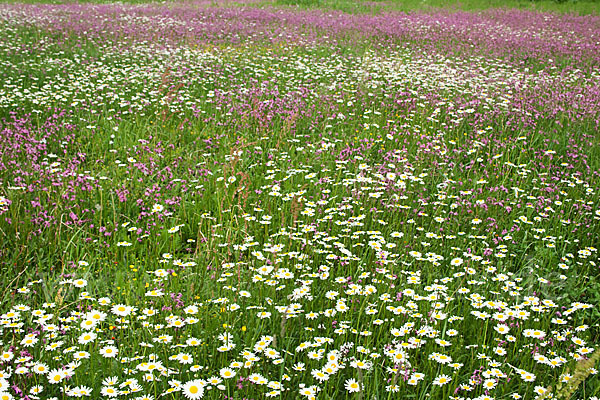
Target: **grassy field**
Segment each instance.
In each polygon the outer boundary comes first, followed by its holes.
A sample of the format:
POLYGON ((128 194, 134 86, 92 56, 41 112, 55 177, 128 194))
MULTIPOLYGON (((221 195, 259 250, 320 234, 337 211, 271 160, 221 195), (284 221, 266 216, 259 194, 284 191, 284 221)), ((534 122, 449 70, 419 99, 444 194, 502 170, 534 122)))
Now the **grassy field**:
MULTIPOLYGON (((350 13, 414 12, 429 12, 439 10, 462 11, 481 11, 496 8, 513 9, 583 15, 598 15, 600 11, 600 2, 596 0, 388 0, 361 1, 353 0, 253 0, 249 3, 256 7, 297 7, 303 9, 327 9, 338 10, 350 13)), ((248 5, 249 1, 233 0, 215 0, 204 2, 203 6, 217 6, 238 7, 248 5)), ((27 0, 23 1, 5 0, 5 2, 20 4, 24 3, 37 4, 41 3, 56 4, 71 4, 76 2, 72 0, 27 0)), ((76 3, 110 4, 111 0, 83 0, 76 3)), ((146 4, 149 0, 125 0, 124 3, 133 4, 146 4)), ((166 6, 179 3, 172 0, 162 1, 166 6)))
POLYGON ((400 0, 378 1, 330 0, 267 0, 263 4, 295 6, 302 8, 319 8, 336 9, 351 13, 375 13, 389 11, 413 12, 418 11, 432 11, 440 9, 470 11, 480 11, 495 8, 519 9, 524 10, 586 15, 592 14, 597 16, 600 11, 600 3, 595 0, 468 0, 400 0))
MULTIPOLYGON (((210 1, 152 4, 0 4, 0 399, 599 399, 600 278, 597 246, 600 244, 600 19, 593 3, 505 2, 527 10, 495 8, 474 12, 434 8, 443 3, 434 1, 359 4, 344 1, 221 3, 210 1)), ((462 9, 478 10, 489 2, 462 1, 462 9)))

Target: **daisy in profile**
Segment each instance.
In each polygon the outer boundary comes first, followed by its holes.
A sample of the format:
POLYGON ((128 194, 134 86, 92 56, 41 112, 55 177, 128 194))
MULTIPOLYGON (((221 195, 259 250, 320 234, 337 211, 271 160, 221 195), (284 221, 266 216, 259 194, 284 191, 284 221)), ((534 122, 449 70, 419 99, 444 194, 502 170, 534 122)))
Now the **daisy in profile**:
POLYGON ((533 374, 526 371, 519 371, 521 378, 526 382, 533 382, 536 380, 536 376, 533 374))
POLYGON ((302 387, 300 390, 300 394, 308 398, 313 397, 314 397, 315 393, 315 391, 313 387, 302 387))
POLYGON ((98 299, 98 303, 101 305, 106 306, 110 304, 111 302, 111 300, 110 299, 106 297, 101 297, 103 298, 98 299))
POLYGON ((39 340, 35 335, 27 335, 21 340, 21 344, 25 347, 31 347, 35 345, 39 340))
POLYGON ((329 379, 329 375, 326 373, 320 370, 312 370, 311 373, 312 376, 320 382, 323 382, 328 380, 329 379))
POLYGON ((101 322, 105 320, 107 315, 106 313, 100 311, 94 310, 87 312, 84 319, 89 320, 96 322, 101 322))
POLYGON ((211 385, 215 385, 213 386, 219 385, 222 381, 222 379, 216 376, 211 376, 213 377, 208 378, 208 383, 211 385))
POLYGON ((73 388, 71 391, 72 395, 76 397, 90 396, 92 392, 92 389, 86 386, 80 386, 73 388))
POLYGON ((271 314, 270 312, 262 311, 257 314, 257 317, 261 319, 270 318, 271 314))
MULTIPOLYGON (((260 384, 264 379, 260 374, 254 373, 248 377, 249 381, 256 384, 260 384)), ((266 381, 265 383, 267 383, 266 381)))
POLYGON ((113 386, 117 384, 118 382, 118 377, 114 376, 113 377, 109 377, 104 379, 102 383, 103 385, 108 386, 113 386))
POLYGON ((73 358, 76 360, 86 359, 90 358, 90 353, 89 353, 85 351, 78 351, 73 354, 73 358))
MULTIPOLYGON (((419 381, 420 380, 415 379, 414 377, 410 377, 407 381, 406 383, 409 385, 414 386, 418 385, 419 381)), ((397 385, 393 385, 396 386, 397 388, 397 385)))
POLYGON ((182 390, 183 393, 187 399, 193 400, 202 398, 204 393, 204 389, 205 383, 200 380, 194 380, 190 381, 183 385, 182 390))
POLYGON ((193 337, 191 337, 186 340, 186 344, 189 346, 199 346, 201 343, 202 342, 198 339, 193 337))

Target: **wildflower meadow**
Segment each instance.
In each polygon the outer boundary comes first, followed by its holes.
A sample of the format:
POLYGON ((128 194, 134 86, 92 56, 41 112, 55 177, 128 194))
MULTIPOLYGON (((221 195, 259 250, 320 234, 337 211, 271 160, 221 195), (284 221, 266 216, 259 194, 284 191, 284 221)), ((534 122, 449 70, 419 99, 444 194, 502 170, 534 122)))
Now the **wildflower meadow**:
POLYGON ((351 10, 289 6, 286 2, 194 0, 182 3, 132 3, 0 4, 0 400, 127 399, 135 400, 390 399, 597 399, 600 395, 600 260, 600 15, 494 8, 475 11, 438 8, 402 11, 380 2, 365 2, 351 10))

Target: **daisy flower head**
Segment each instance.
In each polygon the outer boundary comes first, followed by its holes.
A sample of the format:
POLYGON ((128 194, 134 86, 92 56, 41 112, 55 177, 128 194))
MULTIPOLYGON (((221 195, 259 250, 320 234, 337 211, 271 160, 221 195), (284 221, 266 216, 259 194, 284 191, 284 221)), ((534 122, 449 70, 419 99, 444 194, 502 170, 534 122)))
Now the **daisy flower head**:
POLYGON ((345 387, 348 392, 353 393, 355 392, 359 392, 361 389, 360 385, 355 379, 351 378, 352 379, 347 379, 345 382, 345 387))
POLYGON ((539 339, 543 339, 546 335, 547 334, 543 331, 534 329, 526 329, 523 331, 523 335, 526 337, 531 337, 539 339))
POLYGON ((97 321, 92 319, 85 319, 81 321, 80 326, 83 329, 93 329, 97 325, 97 321))
POLYGON ((32 368, 34 373, 39 374, 46 374, 49 370, 47 365, 42 363, 37 362, 39 363, 34 364, 33 368, 32 368))
POLYGON ((86 286, 87 286, 87 280, 83 279, 77 279, 72 282, 73 286, 77 287, 78 288, 82 288, 86 286))
POLYGON ((484 381, 483 386, 486 390, 490 390, 495 388, 497 385, 497 381, 493 379, 488 379, 484 381))
POLYGON ((110 298, 104 297, 100 298, 99 297, 98 302, 99 304, 105 306, 110 305, 111 301, 110 298))
POLYGON ((73 354, 73 358, 76 360, 86 359, 90 358, 90 353, 89 353, 85 351, 78 351, 73 354))
POLYGON ((121 304, 117 304, 112 307, 111 311, 118 316, 125 317, 129 315, 133 310, 133 307, 121 304))
POLYGON ((451 377, 443 374, 435 378, 434 382, 433 380, 433 385, 440 386, 442 386, 450 382, 452 379, 451 377))
POLYGON ((184 353, 180 353, 179 355, 178 353, 177 360, 182 364, 191 364, 193 363, 193 359, 191 354, 184 353))
POLYGON ((261 311, 263 312, 259 312, 257 315, 258 318, 263 319, 270 318, 271 314, 272 313, 265 311, 261 311))
POLYGON ((118 349, 114 346, 110 345, 103 348, 99 350, 99 354, 106 358, 112 358, 116 357, 118 353, 118 349))
POLYGON ((118 377, 114 376, 106 378, 102 381, 102 385, 107 386, 113 386, 117 384, 118 382, 118 377))
POLYGON ((204 393, 205 382, 200 380, 193 380, 184 384, 182 388, 183 393, 187 399, 193 400, 202 398, 204 393))
POLYGON ((90 396, 92 392, 92 389, 86 386, 79 386, 72 389, 73 396, 78 397, 90 396))
POLYGON ((101 395, 107 397, 112 398, 117 397, 120 393, 120 391, 116 388, 112 386, 106 386, 101 389, 101 395))
POLYGON ((25 347, 31 347, 35 345, 39 340, 37 337, 31 335, 27 335, 21 342, 21 346, 22 345, 25 347))
POLYGON ((451 265, 454 266, 459 266, 463 264, 463 259, 458 257, 451 260, 451 265))
POLYGON ((222 384, 222 379, 216 376, 211 376, 213 377, 208 378, 208 383, 211 385, 215 385, 215 386, 220 384, 221 382, 222 384))
POLYGON ((79 336, 78 341, 79 344, 86 344, 94 341, 97 337, 97 336, 95 333, 91 332, 86 332, 79 336))
POLYGON ((535 393, 540 396, 544 395, 547 391, 548 389, 542 386, 535 386, 534 390, 534 394, 535 393))
POLYGON ((420 380, 415 379, 414 377, 410 377, 407 381, 406 383, 409 385, 414 386, 418 385, 419 381, 420 380))
POLYGON ((221 368, 219 374, 220 372, 220 376, 225 379, 228 379, 232 378, 236 376, 236 372, 230 368, 221 368))
POLYGON ((312 386, 310 387, 301 387, 300 391, 301 392, 299 393, 307 398, 314 398, 316 391, 314 387, 312 386))
POLYGON ((268 380, 261 375, 256 373, 252 373, 248 378, 250 382, 260 385, 264 385, 268 383, 268 380))
POLYGON ((314 378, 320 382, 323 382, 328 380, 329 379, 329 375, 326 373, 320 370, 313 370, 312 369, 311 374, 314 378))
POLYGON ((54 369, 49 372, 47 376, 48 379, 50 384, 57 384, 61 382, 65 376, 64 372, 60 370, 56 369, 54 369))

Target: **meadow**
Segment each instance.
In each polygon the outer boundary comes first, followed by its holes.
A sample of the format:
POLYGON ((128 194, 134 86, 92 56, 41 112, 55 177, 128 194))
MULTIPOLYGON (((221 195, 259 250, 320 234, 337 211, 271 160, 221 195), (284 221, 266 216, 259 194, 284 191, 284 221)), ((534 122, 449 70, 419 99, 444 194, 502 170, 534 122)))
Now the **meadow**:
POLYGON ((261 1, 238 3, 196 0, 184 3, 98 4, 0 4, 0 339, 0 400, 21 399, 336 399, 597 399, 600 394, 600 263, 600 16, 491 7, 480 11, 430 9, 407 12, 376 2, 362 4, 367 12, 261 1))

